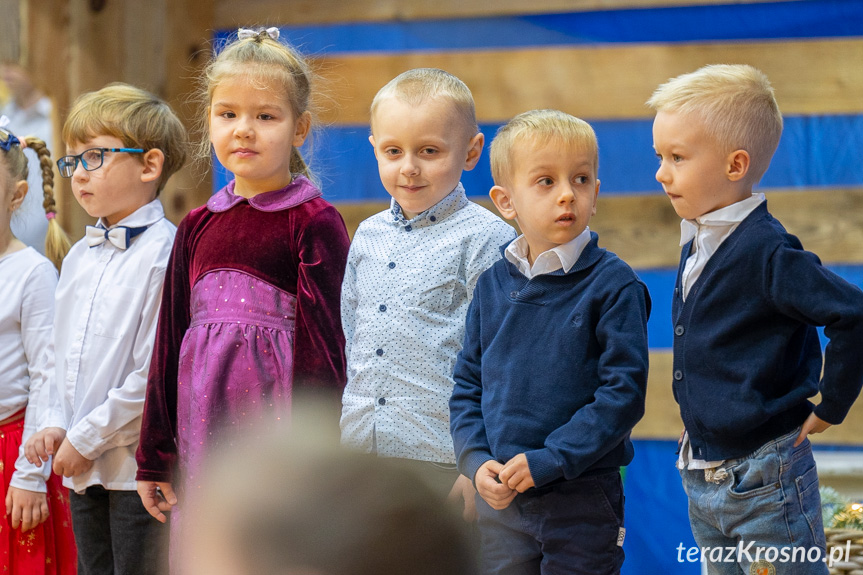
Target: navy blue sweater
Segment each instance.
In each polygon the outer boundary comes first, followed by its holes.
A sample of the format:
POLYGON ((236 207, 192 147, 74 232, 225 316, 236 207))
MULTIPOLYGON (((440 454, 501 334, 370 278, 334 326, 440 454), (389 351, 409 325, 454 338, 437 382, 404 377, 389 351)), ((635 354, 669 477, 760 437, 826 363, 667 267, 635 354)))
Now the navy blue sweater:
POLYGON ((674 344, 673 390, 696 457, 708 460, 721 460, 743 456, 800 425, 813 409, 808 399, 820 390, 822 398, 814 413, 831 424, 841 423, 863 386, 863 292, 823 267, 816 255, 802 249, 800 242, 769 214, 765 202, 755 209, 718 248, 682 302, 680 277, 692 242, 683 247, 672 309, 674 344), (822 352, 815 326, 823 326, 830 341, 824 355, 824 373, 821 382, 822 352))
POLYGON ((590 472, 627 465, 634 455, 629 433, 643 415, 648 366, 647 325, 650 303, 648 292, 632 270, 615 255, 597 246, 597 235, 593 232, 591 241, 568 274, 562 270, 528 279, 504 257, 479 277, 467 317, 465 342, 454 369, 455 387, 450 401, 451 427, 459 471, 472 479, 483 463, 493 458, 502 463, 525 452, 533 481, 539 487, 563 478, 571 479, 590 472))

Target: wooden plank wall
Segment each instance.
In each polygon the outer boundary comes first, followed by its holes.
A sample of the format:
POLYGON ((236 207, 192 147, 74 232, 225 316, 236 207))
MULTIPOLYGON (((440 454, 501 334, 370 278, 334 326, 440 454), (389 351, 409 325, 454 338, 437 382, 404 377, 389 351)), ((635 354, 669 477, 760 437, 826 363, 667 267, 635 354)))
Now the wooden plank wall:
MULTIPOLYGON (((37 85, 53 100, 55 120, 55 142, 61 142, 60 131, 65 115, 75 98, 84 92, 98 89, 110 82, 127 82, 146 89, 167 100, 190 129, 197 111, 187 103, 211 36, 213 7, 210 0, 165 0, 96 2, 88 0, 25 0, 29 34, 28 59, 24 63, 32 72, 37 85)), ((171 180, 161 196, 170 218, 177 223, 191 208, 204 203, 212 190, 207 169, 187 166, 171 180)), ((56 177, 61 223, 74 239, 81 238, 85 225, 93 222, 73 198, 67 181, 56 177)), ((64 146, 58 143, 53 151, 55 157, 62 154, 64 146)))

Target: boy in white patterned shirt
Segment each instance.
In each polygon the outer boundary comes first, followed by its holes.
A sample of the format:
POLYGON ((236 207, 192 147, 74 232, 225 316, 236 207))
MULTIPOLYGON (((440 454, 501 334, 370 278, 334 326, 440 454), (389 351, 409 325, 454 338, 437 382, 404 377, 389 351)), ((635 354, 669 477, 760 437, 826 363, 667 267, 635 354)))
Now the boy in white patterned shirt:
POLYGON ((142 90, 125 84, 112 84, 98 91, 85 94, 77 99, 62 130, 69 154, 57 162, 62 176, 71 178, 73 195, 90 216, 100 218, 96 226, 88 226, 86 236, 74 245, 65 260, 56 293, 55 336, 56 371, 54 385, 47 389, 40 429, 27 444, 26 453, 31 462, 53 458, 53 471, 64 476, 64 485, 70 489, 73 529, 78 549, 78 572, 82 575, 154 575, 167 572, 160 547, 168 529, 148 514, 137 493, 135 452, 138 444, 145 391, 165 272, 176 229, 166 218, 158 195, 171 175, 181 168, 186 158, 185 129, 166 103, 142 90))
POLYGON ((390 209, 369 218, 359 226, 350 249, 342 293, 342 321, 346 339, 348 371, 341 421, 343 445, 383 457, 407 459, 443 494, 465 498, 465 517, 473 517, 474 493, 471 481, 457 473, 450 433, 448 401, 453 387, 452 371, 463 340, 466 312, 478 276, 501 256, 499 247, 516 237, 513 228, 487 210, 467 200, 460 178, 463 170, 471 170, 477 163, 485 140, 477 125, 472 95, 462 80, 438 69, 414 69, 397 76, 377 93, 371 107, 371 140, 383 185, 392 197, 390 209))

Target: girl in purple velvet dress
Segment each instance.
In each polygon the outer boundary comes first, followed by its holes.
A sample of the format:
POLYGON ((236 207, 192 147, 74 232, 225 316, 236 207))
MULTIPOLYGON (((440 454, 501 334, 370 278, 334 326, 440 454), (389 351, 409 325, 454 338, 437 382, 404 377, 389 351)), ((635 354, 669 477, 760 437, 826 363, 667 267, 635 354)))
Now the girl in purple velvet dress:
POLYGON ((172 541, 177 541, 178 521, 184 500, 199 483, 201 463, 215 447, 234 443, 240 434, 261 433, 289 415, 293 395, 300 390, 328 388, 340 393, 345 381, 344 341, 339 316, 339 299, 349 242, 344 222, 334 207, 322 199, 298 150, 310 131, 311 74, 306 63, 293 49, 278 41, 278 28, 257 32, 244 30, 214 58, 205 72, 207 110, 204 153, 208 158, 212 151, 236 179, 210 198, 206 205, 194 210, 180 223, 167 272, 137 454, 139 491, 145 506, 161 522, 172 508, 172 541))

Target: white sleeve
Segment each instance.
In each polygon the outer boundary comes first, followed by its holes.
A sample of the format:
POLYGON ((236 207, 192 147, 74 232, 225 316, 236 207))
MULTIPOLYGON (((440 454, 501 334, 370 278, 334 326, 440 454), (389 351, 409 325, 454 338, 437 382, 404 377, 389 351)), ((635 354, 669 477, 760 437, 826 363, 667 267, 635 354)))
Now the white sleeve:
POLYGON ((39 426, 43 404, 42 396, 47 390, 54 375, 53 344, 54 293, 57 283, 57 274, 52 265, 47 261, 42 265, 37 266, 28 277, 22 279, 27 285, 22 299, 21 320, 21 337, 28 364, 30 385, 25 415, 22 441, 10 485, 22 489, 39 492, 46 492, 45 482, 50 475, 50 462, 46 462, 39 466, 35 466, 27 461, 24 455, 24 445, 39 426))

